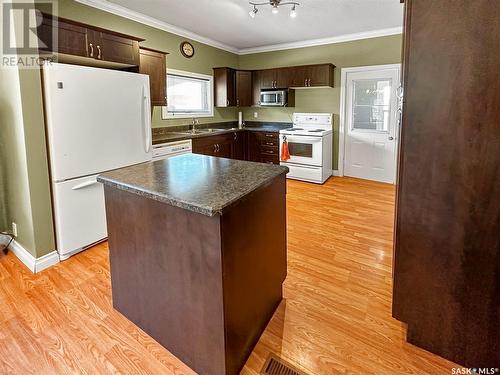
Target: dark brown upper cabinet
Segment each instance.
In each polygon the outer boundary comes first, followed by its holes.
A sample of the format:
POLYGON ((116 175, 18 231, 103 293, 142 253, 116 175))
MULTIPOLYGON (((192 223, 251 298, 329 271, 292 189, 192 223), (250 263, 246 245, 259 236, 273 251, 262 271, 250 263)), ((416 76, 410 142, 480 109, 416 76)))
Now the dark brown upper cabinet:
POLYGON ((320 64, 318 65, 311 65, 307 67, 307 71, 308 87, 334 87, 334 64, 320 64))
POLYGON ((100 39, 97 48, 98 57, 102 60, 126 64, 138 66, 140 61, 139 50, 139 41, 106 32, 100 32, 100 39))
MULTIPOLYGON (((229 68, 214 68, 215 102, 217 107, 221 107, 238 106, 243 107, 260 105, 260 94, 261 90, 285 89, 294 88, 321 87, 334 87, 334 72, 335 66, 332 64, 317 64, 315 65, 309 65, 249 71, 240 71, 229 68)), ((294 94, 293 90, 289 90, 289 95, 288 106, 294 107, 294 94)))
POLYGON ((252 96, 252 71, 241 71, 226 67, 221 68, 214 68, 214 90, 215 96, 214 101, 216 107, 226 107, 239 106, 243 107, 247 106, 251 106, 253 101, 252 96))
POLYGON ((235 70, 227 67, 223 67, 221 68, 214 68, 214 102, 216 107, 229 107, 236 106, 236 77, 235 70))
POLYGON ((43 18, 38 21, 38 36, 41 42, 40 47, 40 54, 57 53, 60 60, 63 61, 79 62, 92 65, 92 59, 96 65, 101 65, 97 61, 104 63, 115 64, 115 66, 130 67, 139 65, 139 42, 144 40, 143 39, 84 24, 79 22, 57 17, 44 13, 39 13, 38 16, 43 18), (53 35, 57 35, 57 43, 51 39, 53 35))
POLYGON ((149 75, 150 80, 151 102, 152 106, 167 106, 166 79, 166 61, 167 53, 143 47, 140 47, 140 60, 139 71, 140 73, 149 75))
POLYGON ((50 54, 56 51, 63 54, 74 55, 86 57, 88 56, 87 28, 66 22, 61 19, 58 20, 46 15, 39 14, 37 15, 43 19, 38 20, 38 36, 41 41, 39 47, 41 55, 46 54, 50 54), (53 32, 56 27, 57 31, 58 40, 54 41, 52 38, 53 32))
POLYGON ((235 74, 236 74, 236 105, 239 107, 246 107, 251 106, 253 101, 252 98, 252 71, 242 71, 238 70, 235 74))
POLYGON ((269 89, 288 88, 289 84, 289 79, 288 75, 287 68, 281 68, 277 69, 268 69, 257 71, 259 72, 260 86, 261 89, 269 89))
POLYGON ((289 83, 289 87, 299 88, 306 87, 334 87, 334 70, 335 66, 332 64, 316 64, 318 65, 297 66, 288 68, 289 83))

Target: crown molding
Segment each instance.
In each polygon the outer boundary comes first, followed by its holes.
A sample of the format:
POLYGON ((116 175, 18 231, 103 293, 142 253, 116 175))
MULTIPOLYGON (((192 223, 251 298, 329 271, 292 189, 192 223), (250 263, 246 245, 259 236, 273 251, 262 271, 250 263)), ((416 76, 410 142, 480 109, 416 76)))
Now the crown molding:
POLYGON ((382 29, 367 32, 363 32, 332 37, 308 40, 288 43, 284 43, 265 46, 249 48, 239 49, 237 54, 242 55, 257 53, 285 50, 299 48, 316 46, 339 43, 386 36, 401 34, 403 31, 402 27, 382 29))
POLYGON ((131 20, 159 29, 183 37, 220 49, 237 54, 240 51, 236 48, 209 38, 207 38, 179 27, 172 25, 154 18, 118 5, 109 2, 105 0, 75 0, 79 3, 93 7, 131 20))
POLYGON ((325 38, 316 39, 294 42, 240 49, 197 34, 190 31, 170 24, 110 2, 106 0, 74 0, 79 3, 99 9, 140 23, 183 37, 217 48, 239 55, 276 51, 338 43, 401 34, 403 30, 401 27, 390 28, 325 38))

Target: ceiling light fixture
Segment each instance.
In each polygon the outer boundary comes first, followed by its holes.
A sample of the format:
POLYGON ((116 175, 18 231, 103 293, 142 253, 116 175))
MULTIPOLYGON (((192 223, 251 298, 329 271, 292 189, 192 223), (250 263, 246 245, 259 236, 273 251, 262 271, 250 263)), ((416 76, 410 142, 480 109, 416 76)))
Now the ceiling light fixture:
POLYGON ((249 14, 251 18, 255 18, 256 15, 258 11, 257 7, 254 4, 254 8, 249 12, 249 14))
POLYGON ((253 8, 249 13, 249 15, 253 18, 255 17, 258 11, 258 6, 268 5, 272 6, 272 13, 276 15, 279 11, 279 7, 288 5, 292 6, 292 8, 289 14, 291 18, 296 18, 297 14, 296 10, 296 6, 297 6, 301 5, 297 2, 289 1, 282 2, 282 0, 268 0, 270 1, 259 3, 249 2, 249 4, 253 6, 253 8))

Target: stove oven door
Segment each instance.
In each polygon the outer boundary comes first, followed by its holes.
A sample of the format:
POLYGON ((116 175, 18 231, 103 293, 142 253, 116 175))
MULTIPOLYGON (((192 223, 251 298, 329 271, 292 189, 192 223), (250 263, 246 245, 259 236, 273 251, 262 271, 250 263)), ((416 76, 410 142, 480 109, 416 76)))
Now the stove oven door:
POLYGON ((280 157, 284 141, 284 136, 286 139, 290 155, 290 159, 285 162, 290 163, 312 166, 322 166, 322 137, 318 137, 298 135, 288 135, 280 134, 280 157))

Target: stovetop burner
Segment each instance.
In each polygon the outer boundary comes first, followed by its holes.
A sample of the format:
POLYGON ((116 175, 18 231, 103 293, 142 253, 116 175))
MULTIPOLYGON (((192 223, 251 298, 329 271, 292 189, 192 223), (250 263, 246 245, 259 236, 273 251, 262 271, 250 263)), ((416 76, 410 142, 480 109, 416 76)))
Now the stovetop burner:
POLYGON ((314 133, 323 132, 326 130, 324 129, 315 129, 313 130, 309 130, 308 132, 314 133))
POLYGON ((305 129, 302 128, 289 128, 291 129, 287 129, 287 131, 300 131, 305 129))

